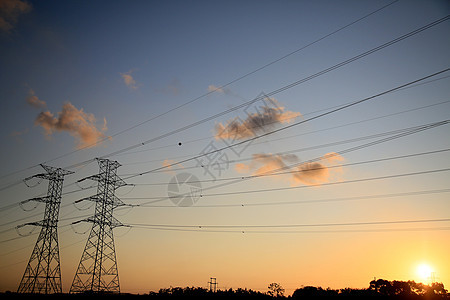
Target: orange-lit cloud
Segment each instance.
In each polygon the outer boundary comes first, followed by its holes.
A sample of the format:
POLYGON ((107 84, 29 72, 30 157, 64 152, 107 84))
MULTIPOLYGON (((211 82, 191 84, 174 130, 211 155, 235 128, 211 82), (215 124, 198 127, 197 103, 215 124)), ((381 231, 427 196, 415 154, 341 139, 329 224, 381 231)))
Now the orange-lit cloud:
POLYGON ((208 88, 208 92, 215 92, 225 94, 229 94, 232 92, 227 88, 223 88, 217 87, 214 85, 209 85, 208 88))
POLYGON ((163 171, 170 174, 174 174, 175 173, 172 169, 174 166, 182 168, 184 168, 185 167, 181 164, 179 164, 173 165, 177 162, 175 160, 167 159, 166 159, 162 162, 162 166, 167 169, 163 171))
POLYGON ((104 119, 102 130, 97 129, 96 124, 96 119, 94 115, 90 113, 85 113, 82 109, 78 109, 69 102, 66 102, 63 106, 62 111, 58 113, 56 117, 49 111, 41 112, 37 117, 34 124, 43 127, 47 136, 51 136, 56 131, 66 131, 68 132, 77 139, 77 148, 83 148, 95 144, 105 137, 104 133, 107 129, 106 124, 106 119, 104 119))
POLYGON ((335 166, 344 160, 342 156, 336 153, 332 152, 325 155, 317 162, 311 162, 302 164, 296 168, 298 172, 293 173, 293 179, 292 183, 295 185, 301 183, 309 185, 319 185, 330 181, 332 175, 342 173, 342 167, 335 167, 332 169, 329 168, 330 164, 335 166))
MULTIPOLYGON (((229 121, 225 124, 219 123, 215 125, 215 139, 241 140, 253 137, 260 133, 266 132, 268 130, 273 129, 276 125, 280 124, 293 122, 295 118, 301 115, 299 112, 285 111, 285 108, 281 106, 272 107, 266 106, 261 106, 256 113, 248 114, 246 120, 241 120, 237 118, 229 121)), ((272 102, 277 103, 275 99, 271 99, 272 102)))
POLYGON ((14 28, 18 21, 20 15, 30 12, 32 8, 31 4, 25 1, 17 0, 0 0, 0 31, 8 33, 14 28))
POLYGON ((135 80, 134 79, 131 74, 132 72, 132 70, 129 71, 125 73, 120 73, 124 82, 126 86, 133 90, 136 90, 137 88, 137 84, 135 80))
POLYGON ((29 95, 26 99, 26 102, 31 106, 37 108, 42 108, 46 107, 46 102, 42 100, 41 100, 36 96, 34 91, 31 88, 29 91, 29 95))
MULTIPOLYGON (((319 185, 330 181, 333 176, 340 173, 341 169, 338 164, 340 162, 344 160, 344 158, 338 154, 333 152, 322 156, 319 161, 313 162, 303 163, 291 168, 287 167, 297 164, 298 160, 297 156, 292 154, 283 155, 277 154, 254 154, 250 163, 246 164, 240 163, 235 165, 235 170, 240 173, 246 173, 253 172, 250 174, 257 176, 278 173, 289 172, 287 177, 292 185, 297 185, 301 183, 308 185, 319 185), (331 170, 330 166, 334 166, 331 170)), ((276 178, 280 176, 274 176, 270 178, 276 178)))

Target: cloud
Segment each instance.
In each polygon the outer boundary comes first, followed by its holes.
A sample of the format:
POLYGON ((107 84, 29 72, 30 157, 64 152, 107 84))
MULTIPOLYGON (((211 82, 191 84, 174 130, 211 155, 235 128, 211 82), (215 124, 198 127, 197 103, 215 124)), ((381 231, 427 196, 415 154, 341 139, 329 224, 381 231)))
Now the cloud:
POLYGON ((26 99, 26 102, 31 106, 37 108, 41 108, 46 107, 46 102, 41 100, 36 96, 34 91, 31 88, 29 91, 29 95, 26 99))
POLYGON ((163 171, 170 174, 175 174, 175 173, 172 169, 174 166, 182 168, 184 168, 185 167, 181 164, 179 164, 173 165, 177 162, 175 160, 167 159, 166 159, 162 162, 162 166, 166 168, 167 169, 163 171))
POLYGON ((14 28, 18 21, 19 16, 26 13, 30 12, 32 8, 31 4, 25 1, 17 0, 0 0, 0 31, 8 33, 14 28))
POLYGON ((99 130, 96 126, 96 119, 94 115, 90 113, 85 113, 82 109, 78 109, 69 102, 66 102, 63 106, 62 111, 58 113, 56 117, 49 111, 41 112, 37 117, 35 121, 35 126, 40 126, 44 129, 47 136, 51 136, 54 132, 65 131, 69 133, 77 139, 77 148, 81 148, 88 147, 98 142, 105 137, 104 133, 107 129, 106 119, 103 120, 103 127, 99 130))
POLYGON ((137 84, 135 80, 134 79, 131 74, 133 71, 131 70, 125 73, 120 73, 124 81, 125 85, 131 89, 132 90, 136 90, 137 88, 137 84))
POLYGON ((272 129, 278 124, 289 123, 293 121, 297 117, 301 115, 299 112, 285 111, 284 107, 278 105, 275 99, 270 99, 272 103, 277 104, 274 107, 265 105, 258 108, 256 113, 247 114, 247 118, 244 120, 237 118, 231 120, 224 124, 220 123, 216 124, 214 130, 216 139, 243 140, 253 137, 260 133, 266 132, 267 130, 272 129))
POLYGON ((342 171, 341 167, 335 168, 334 167, 332 172, 329 167, 330 165, 338 163, 344 160, 342 156, 336 153, 332 152, 325 155, 321 157, 320 162, 313 162, 301 164, 297 169, 298 172, 293 174, 293 184, 296 185, 300 183, 311 185, 319 185, 323 183, 329 182, 332 175, 343 172, 342 171), (331 173, 334 172, 334 174, 331 173))
MULTIPOLYGON (((309 162, 301 164, 293 168, 287 168, 290 166, 298 162, 297 156, 292 154, 283 155, 277 154, 254 154, 250 163, 246 164, 240 163, 235 165, 235 170, 240 173, 247 173, 252 172, 251 175, 258 176, 268 174, 284 172, 290 172, 287 177, 292 185, 297 185, 301 183, 308 185, 319 185, 330 181, 332 177, 341 172, 341 167, 337 164, 345 159, 337 153, 332 152, 321 157, 319 161, 315 162, 309 162), (332 169, 329 167, 333 165, 332 169)), ((272 178, 276 178, 280 176, 273 176, 272 178)))
POLYGON ((227 88, 223 88, 217 87, 214 85, 209 85, 208 88, 208 92, 215 92, 225 94, 231 94, 231 90, 227 88))

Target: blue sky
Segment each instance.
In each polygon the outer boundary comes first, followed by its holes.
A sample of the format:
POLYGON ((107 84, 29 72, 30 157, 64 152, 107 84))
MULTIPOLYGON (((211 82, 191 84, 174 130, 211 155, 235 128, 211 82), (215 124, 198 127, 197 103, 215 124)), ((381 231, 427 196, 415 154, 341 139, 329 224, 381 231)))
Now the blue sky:
MULTIPOLYGON (((3 8, 0 16, 9 26, 0 23, 0 71, 2 188, 41 171, 39 163, 66 167, 136 145, 198 121, 322 71, 446 16, 450 10, 447 1, 399 1, 328 37, 210 95, 203 96, 214 87, 219 87, 291 53, 390 3, 386 1, 244 1, 195 1, 190 3, 179 1, 30 1, 15 10, 3 8), (36 122, 38 115, 57 118, 63 107, 70 108, 78 123, 54 126, 50 132, 36 122), (85 150, 77 148, 99 140, 86 138, 94 136, 113 138, 85 150), (165 113, 200 96, 204 97, 169 113, 165 113), (87 130, 85 139, 77 137, 81 127, 87 130), (160 115, 164 115, 134 128, 129 128, 160 115)), ((399 238, 396 233, 348 234, 274 234, 239 237, 228 234, 170 232, 133 229, 116 240, 122 289, 134 292, 178 285, 202 285, 214 274, 222 286, 261 289, 275 280, 291 289, 306 284, 339 287, 365 287, 374 276, 407 280, 414 276, 413 266, 424 260, 429 262, 446 285, 450 285, 449 260, 439 240, 448 240, 449 230, 406 233, 399 238), (387 249, 377 249, 384 240, 394 254, 390 264, 374 263, 388 256, 387 249), (272 255, 282 258, 279 265, 261 266, 272 255), (326 266, 332 270, 329 277, 320 277, 316 270, 326 266), (343 252, 330 254, 322 249, 334 248, 343 252), (407 255, 403 253, 412 247, 421 250, 407 255), (366 251, 371 258, 369 263, 359 250, 366 251), (347 270, 340 269, 343 263, 353 266, 347 270), (216 261, 210 251, 223 258, 216 261), (137 251, 130 245, 142 245, 137 251)), ((448 68, 450 61, 449 22, 444 22, 349 64, 274 95, 281 112, 301 113, 294 121, 305 120, 333 107, 368 97, 448 68)), ((260 139, 237 155, 230 148, 224 152, 230 160, 245 159, 248 166, 254 154, 272 154, 368 136, 449 119, 449 81, 447 72, 429 79, 425 84, 398 91, 260 139)), ((125 223, 209 225, 289 224, 449 218, 448 193, 437 193, 419 198, 379 199, 375 202, 365 201, 223 208, 179 208, 168 199, 158 208, 136 208, 118 218, 125 223)), ((284 191, 201 198, 196 205, 252 203, 317 199, 448 189, 448 171, 354 185, 316 186, 284 191)), ((198 155, 212 142, 217 148, 225 146, 224 141, 214 138, 216 126, 236 118, 245 119, 248 114, 240 109, 184 131, 111 157, 123 164, 118 173, 125 177, 198 155)), ((448 168, 449 152, 445 152, 378 163, 330 169, 330 176, 321 183, 335 182, 448 168)), ((341 164, 440 150, 449 148, 448 124, 423 132, 344 155, 341 164)), ((0 265, 16 276, 1 280, 0 290, 15 290, 37 235, 32 236, 1 244, 0 265), (14 254, 1 255, 22 248, 14 254)), ((167 197, 168 181, 180 171, 166 171, 132 178, 129 183, 162 183, 156 186, 125 187, 118 191, 124 202, 143 203, 146 197, 167 197)), ((69 288, 87 236, 80 236, 69 230, 60 234, 61 248, 80 239, 78 244, 62 249, 63 289, 69 288)), ((209 191, 215 193, 291 187, 288 177, 253 179, 209 191)), ((31 190, 22 184, 1 190, 2 207, 46 192, 46 181, 31 190)), ((324 146, 294 153, 299 163, 375 140, 368 139, 345 144, 324 146)), ((5 230, 39 217, 19 220, 43 210, 42 204, 32 212, 24 212, 18 207, 1 212, 5 230)), ((82 216, 92 211, 79 211, 69 204, 93 193, 92 189, 64 196, 61 218, 82 216)), ((77 172, 66 179, 67 191, 79 189, 72 182, 99 171, 95 161, 72 170, 77 172)), ((214 185, 213 178, 193 160, 180 166, 200 179, 204 189, 214 185)), ((234 161, 216 179, 248 175, 237 171, 234 161)), ((2 241, 17 236, 14 230, 2 234, 2 241)), ((255 114, 260 101, 246 111, 255 114)), ((280 122, 275 129, 289 124, 280 122)), ((3 3, 26 3, 10 0, 3 3)))

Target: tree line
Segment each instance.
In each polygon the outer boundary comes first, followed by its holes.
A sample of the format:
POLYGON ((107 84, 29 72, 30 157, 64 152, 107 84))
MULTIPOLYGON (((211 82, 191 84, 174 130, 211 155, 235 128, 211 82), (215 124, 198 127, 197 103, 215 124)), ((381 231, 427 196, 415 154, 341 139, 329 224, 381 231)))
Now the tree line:
MULTIPOLYGON (((201 287, 173 287, 161 289, 157 292, 151 292, 139 295, 133 294, 102 294, 94 293, 72 294, 64 294, 64 298, 93 298, 104 297, 126 299, 130 298, 171 300, 180 299, 247 299, 254 300, 275 299, 279 300, 286 299, 298 300, 317 299, 378 299, 382 300, 387 299, 410 300, 450 300, 450 295, 442 283, 435 283, 428 285, 411 281, 390 281, 381 279, 371 281, 368 288, 362 289, 345 288, 343 289, 335 289, 310 286, 302 287, 295 290, 292 295, 286 297, 284 288, 279 283, 271 283, 268 287, 268 292, 255 291, 251 289, 231 289, 219 290, 213 292, 201 287)), ((58 298, 63 295, 27 295, 7 292, 0 296, 3 300, 8 296, 13 297, 36 298, 58 298)))

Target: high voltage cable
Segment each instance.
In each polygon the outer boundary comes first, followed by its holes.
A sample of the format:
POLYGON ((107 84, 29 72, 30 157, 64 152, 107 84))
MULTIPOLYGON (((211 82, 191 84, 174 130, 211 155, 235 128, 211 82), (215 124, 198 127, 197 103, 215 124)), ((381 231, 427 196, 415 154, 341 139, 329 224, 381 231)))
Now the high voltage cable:
POLYGON ((253 230, 249 231, 239 230, 240 231, 232 230, 211 230, 191 229, 169 228, 154 227, 142 226, 134 226, 131 228, 136 228, 143 229, 165 231, 188 232, 215 233, 226 233, 249 234, 292 234, 333 233, 359 233, 366 232, 364 233, 373 232, 402 232, 433 231, 450 230, 450 227, 445 227, 411 228, 390 228, 378 229, 344 230, 333 230, 295 231, 296 230, 288 231, 257 231, 253 230))
POLYGON ((361 222, 330 223, 323 223, 301 224, 288 224, 266 225, 189 225, 167 224, 127 224, 133 226, 151 227, 172 228, 202 228, 206 229, 211 228, 290 228, 313 227, 332 227, 363 226, 382 225, 405 224, 429 223, 444 222, 450 222, 450 218, 443 218, 439 219, 434 219, 412 220, 379 221, 361 222))
MULTIPOLYGON (((388 139, 383 139, 349 148, 339 152, 340 154, 346 153, 357 150, 384 142, 411 134, 415 133, 441 125, 446 124, 446 122, 436 122, 438 123, 426 124, 428 125, 419 126, 419 128, 415 127, 414 126, 415 130, 397 135, 397 136, 386 138, 388 139)), ((204 188, 203 190, 208 190, 230 185, 236 183, 240 182, 244 179, 251 179, 255 177, 250 176, 246 176, 248 177, 243 177, 238 180, 223 184, 216 185, 208 188, 204 188)), ((91 187, 79 190, 72 191, 63 193, 63 195, 81 191, 95 187, 96 186, 91 186, 91 187)), ((285 166, 287 167, 276 170, 273 170, 272 173, 286 169, 292 168, 292 166, 285 166)), ((168 198, 166 196, 162 198, 158 198, 159 200, 150 202, 152 203, 165 200, 168 198)), ((9 222, 0 225, 1 226, 8 225, 17 222, 18 220, 13 221, 9 222)), ((312 162, 320 160, 322 158, 317 158, 302 163, 312 162)), ((66 207, 72 204, 66 204, 61 207, 66 207)), ((30 217, 23 218, 19 220, 23 220, 34 216, 28 216, 30 217)), ((70 184, 72 185, 76 183, 70 184)))
MULTIPOLYGON (((450 147, 449 149, 444 149, 432 151, 410 154, 392 157, 383 158, 340 165, 331 166, 325 167, 328 168, 334 168, 351 166, 356 165, 386 161, 398 159, 409 158, 423 155, 427 155, 445 152, 450 151, 450 147)), ((287 174, 298 173, 302 171, 289 171, 287 172, 276 173, 261 175, 256 175, 246 176, 246 178, 256 178, 261 177, 283 175, 287 174)), ((215 181, 226 181, 233 180, 242 179, 242 175, 241 177, 223 178, 218 179, 214 180, 201 180, 184 182, 188 184, 193 183, 197 183, 215 181)), ((0 227, 11 224, 31 218, 41 215, 41 213, 29 216, 2 224, 0 224, 0 227)), ((137 186, 169 185, 170 183, 144 183, 140 184, 133 184, 137 186)), ((425 192, 427 193, 432 192, 447 192, 447 190, 434 190, 430 191, 425 192)), ((148 197, 142 198, 126 197, 122 199, 149 199, 148 197)), ((143 207, 174 207, 172 206, 150 206, 136 205, 143 207)), ((69 203, 62 206, 61 208, 65 208, 75 203, 69 203)), ((313 168, 308 170, 309 171, 318 170, 326 168, 313 168)), ((222 205, 225 206, 245 206, 240 204, 238 205, 222 205)), ((305 201, 295 201, 290 203, 302 203, 305 201)), ((261 204, 249 204, 248 206, 256 206, 261 204)), ((304 203, 308 203, 312 201, 307 201, 304 203)), ((155 198, 160 200, 160 197, 155 198)), ((212 207, 210 206, 203 206, 206 207, 212 207)), ((404 194, 398 194, 403 196, 404 194)), ((207 195, 201 195, 206 197, 207 195)), ((366 198, 369 196, 363 196, 366 198)), ((9 229, 5 231, 13 230, 9 229)), ((275 202, 275 204, 279 202, 275 202)))
MULTIPOLYGON (((349 201, 367 200, 383 198, 390 198, 406 196, 413 196, 435 194, 445 193, 449 193, 450 189, 436 189, 432 190, 428 190, 416 191, 397 193, 379 194, 373 195, 366 195, 350 197, 332 198, 324 199, 304 200, 290 201, 268 202, 249 203, 233 204, 200 205, 190 206, 189 209, 194 208, 207 208, 240 207, 268 206, 290 205, 301 204, 310 204, 329 203, 349 201)), ((149 208, 179 208, 178 206, 170 205, 141 205, 138 207, 149 208)))
MULTIPOLYGON (((218 91, 258 72, 305 49, 337 33, 353 25, 386 8, 399 1, 400 0, 396 0, 389 3, 350 23, 319 38, 314 41, 295 50, 254 70, 242 75, 235 79, 227 83, 222 85, 216 89, 208 92, 180 105, 173 108, 165 112, 155 116, 114 134, 111 137, 117 136, 131 130, 149 122, 161 117, 190 104, 209 95, 218 91)), ((67 156, 90 147, 94 146, 103 142, 109 139, 109 137, 100 140, 96 142, 65 154, 47 161, 50 162, 67 156)), ((29 167, 4 175, 0 176, 0 179, 39 166, 39 164, 29 167)))
MULTIPOLYGON (((343 154, 369 147, 389 141, 409 135, 440 126, 450 123, 450 119, 445 121, 424 125, 420 128, 409 132, 399 134, 391 137, 385 138, 364 144, 353 147, 337 152, 337 154, 343 154)), ((207 188, 203 188, 202 191, 214 189, 231 185, 237 183, 241 182, 244 180, 252 179, 252 177, 248 178, 244 177, 241 179, 225 183, 215 185, 207 188)), ((295 165, 290 165, 277 169, 266 172, 264 173, 267 174, 273 173, 289 169, 300 164, 293 164, 295 165)), ((145 203, 146 204, 158 202, 163 201, 167 199, 167 197, 161 197, 156 200, 145 203)), ((319 161, 323 158, 319 157, 305 162, 312 162, 319 161)), ((189 195, 189 193, 185 193, 178 196, 184 196, 189 195)))
MULTIPOLYGON (((425 152, 389 157, 363 161, 345 164, 336 165, 323 167, 311 168, 307 170, 300 170, 283 172, 277 173, 273 173, 262 175, 256 175, 244 176, 245 177, 251 177, 255 178, 259 177, 274 176, 281 175, 298 173, 326 169, 344 167, 365 164, 380 162, 399 159, 408 158, 425 155, 440 153, 450 151, 450 147, 446 149, 443 149, 425 152)), ((242 179, 243 176, 236 176, 238 177, 221 178, 206 180, 195 180, 183 182, 186 184, 199 183, 209 182, 224 181, 242 179)), ((174 182, 164 183, 142 183, 130 184, 136 186, 157 186, 162 185, 179 184, 174 182)))
MULTIPOLYGON (((274 141, 283 140, 314 133, 326 131, 353 125, 371 121, 388 117, 394 116, 419 110, 439 105, 445 104, 450 102, 450 100, 446 100, 448 101, 444 101, 423 106, 384 115, 362 120, 344 124, 342 125, 326 128, 308 132, 304 133, 297 134, 285 137, 281 137, 274 139, 267 140, 267 142, 272 142, 274 141)), ((167 145, 144 150, 141 150, 134 152, 123 153, 122 155, 126 155, 140 153, 149 151, 162 149, 172 147, 177 147, 177 145, 169 144, 171 145, 167 145)), ((121 164, 124 166, 153 162, 160 162, 164 161, 160 159, 158 160, 152 160, 136 162, 121 164)), ((211 136, 206 137, 188 141, 183 141, 183 144, 186 144, 215 138, 211 136)), ((192 155, 187 155, 169 158, 163 160, 170 160, 183 158, 188 157, 195 155, 196 154, 190 154, 192 155)), ((267 123, 267 125, 278 124, 275 121, 267 123)), ((258 142, 251 144, 256 145, 261 144, 266 142, 266 141, 262 142, 258 142)), ((290 118, 281 119, 284 121, 290 119, 297 118, 295 117, 288 117, 290 118)), ((257 126, 252 126, 254 127, 249 127, 249 129, 257 128, 257 126)), ((311 114, 310 112, 306 114, 301 114, 304 116, 311 114)), ((336 107, 343 106, 340 105, 336 107)))
MULTIPOLYGON (((384 44, 358 55, 326 69, 314 74, 270 92, 263 96, 256 97, 256 98, 211 116, 161 135, 156 137, 139 143, 116 151, 106 155, 102 155, 102 159, 134 149, 169 136, 186 130, 234 111, 245 107, 263 98, 272 96, 303 83, 327 73, 346 65, 387 47, 437 25, 450 19, 450 15, 447 16, 435 21, 384 44)), ((447 69, 422 79, 389 91, 390 92, 410 85, 445 72, 449 70, 447 69)))
MULTIPOLYGON (((383 6, 360 18, 340 28, 329 33, 314 41, 291 52, 254 70, 247 73, 213 90, 203 94, 195 98, 173 108, 163 113, 157 115, 132 126, 114 134, 110 137, 114 137, 134 129, 142 125, 159 118, 179 109, 197 101, 239 81, 264 69, 274 64, 319 42, 357 23, 382 10, 399 1, 395 0, 388 4, 383 6)), ((98 143, 102 143, 110 138, 108 137, 79 149, 51 160, 52 161, 72 154, 80 150, 97 145, 98 143)))
MULTIPOLYGON (((301 148, 285 151, 274 153, 277 155, 281 155, 318 149, 326 147, 339 145, 376 138, 379 137, 392 135, 413 130, 423 126, 415 126, 412 127, 391 131, 370 135, 363 136, 361 137, 344 140, 323 144, 307 147, 301 148)), ((227 164, 239 162, 249 161, 253 160, 253 156, 248 158, 236 159, 221 163, 219 162, 215 163, 215 165, 227 164)), ((185 167, 174 169, 171 168, 170 171, 180 171, 188 169, 192 169, 210 166, 210 165, 206 164, 204 165, 200 165, 188 167, 185 167)), ((134 175, 137 173, 133 173, 129 174, 123 174, 120 176, 127 176, 134 175)), ((154 173, 161 172, 167 172, 163 170, 159 170, 154 173)))
POLYGON ((399 89, 413 84, 446 72, 450 70, 449 68, 443 70, 421 78, 374 95, 351 103, 343 106, 307 119, 299 121, 289 125, 271 131, 240 142, 235 143, 203 154, 198 155, 194 157, 161 167, 157 168, 147 171, 125 178, 125 180, 131 178, 167 168, 187 162, 208 155, 249 142, 271 134, 297 126, 305 123, 328 115, 348 108, 371 100, 389 93, 399 89))
MULTIPOLYGON (((330 186, 353 183, 357 183, 371 181, 388 179, 404 177, 420 175, 450 171, 450 168, 445 168, 441 169, 437 169, 422 171, 381 176, 358 179, 343 181, 324 183, 320 184, 320 186, 330 186)), ((290 190, 317 187, 313 185, 303 185, 301 186, 296 186, 273 188, 264 189, 246 190, 208 194, 201 194, 200 197, 215 197, 219 196, 240 195, 253 193, 270 192, 286 190, 290 190)), ((127 197, 122 199, 135 200, 157 200, 149 203, 153 203, 173 198, 181 198, 187 195, 185 194, 175 196, 153 197, 127 197)), ((146 203, 134 205, 138 207, 142 206, 148 203, 146 203)), ((207 188, 202 190, 207 190, 207 188)))
MULTIPOLYGON (((297 81, 271 92, 266 95, 268 96, 272 96, 279 93, 305 82, 341 67, 366 56, 385 48, 396 43, 437 25, 449 19, 450 15, 435 21, 384 44, 358 55, 338 64, 321 71, 310 76, 297 81)), ((104 158, 122 153, 142 146, 155 141, 183 131, 231 112, 244 107, 262 99, 262 97, 258 97, 254 99, 217 114, 193 123, 151 139, 116 151, 100 157, 104 158)), ((69 166, 64 169, 68 169, 89 163, 96 159, 91 159, 86 161, 69 166)), ((15 183, 0 189, 1 191, 20 183, 15 183)), ((66 154, 47 162, 49 162, 58 159, 68 154, 66 154)), ((80 150, 79 149, 69 153, 70 154, 80 150)), ((446 71, 446 70, 436 74, 436 75, 446 71)), ((409 85, 407 85, 400 87, 403 88, 409 85)))
MULTIPOLYGON (((285 137, 272 140, 273 141, 304 135, 323 131, 333 129, 339 128, 363 122, 381 118, 396 115, 403 113, 417 110, 437 105, 444 104, 450 102, 450 101, 445 101, 436 103, 412 109, 394 113, 386 115, 368 119, 337 126, 314 131, 295 135, 289 137, 285 137)), ((19 206, 19 203, 14 203, 0 208, 0 212, 6 210, 19 206)), ((330 144, 326 144, 324 145, 319 145, 302 149, 298 149, 298 151, 304 151, 310 149, 314 149, 327 146, 330 144)), ((96 186, 90 186, 92 187, 83 188, 80 190, 76 190, 62 193, 62 195, 66 195, 95 187, 96 186)), ((247 159, 241 159, 239 160, 235 160, 229 161, 232 163, 240 161, 244 161, 247 159)), ((65 188, 77 184, 75 182, 63 187, 65 188)), ((171 169, 174 171, 180 170, 182 169, 171 169)), ((344 141, 337 143, 346 143, 344 141)), ((159 185, 157 184, 148 184, 151 185, 159 185)), ((362 136, 361 139, 365 139, 362 136)), ((129 165, 128 163, 123 165, 129 165)), ((187 168, 192 168, 190 167, 184 167, 187 168)), ((143 161, 139 163, 144 163, 143 161)), ((223 180, 222 178, 218 180, 223 180)), ((208 180, 203 181, 207 182, 208 180)), ((366 136, 369 137, 371 136, 366 136)))

